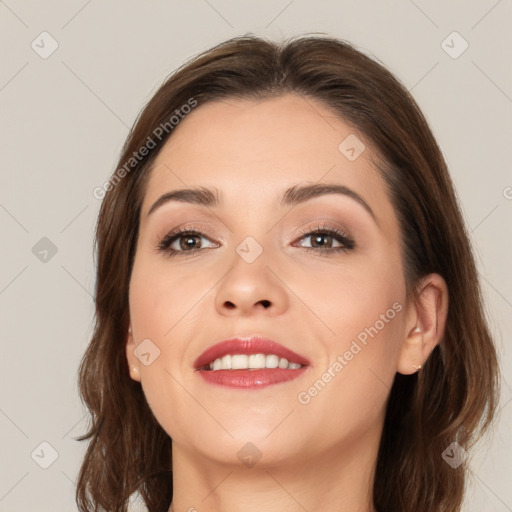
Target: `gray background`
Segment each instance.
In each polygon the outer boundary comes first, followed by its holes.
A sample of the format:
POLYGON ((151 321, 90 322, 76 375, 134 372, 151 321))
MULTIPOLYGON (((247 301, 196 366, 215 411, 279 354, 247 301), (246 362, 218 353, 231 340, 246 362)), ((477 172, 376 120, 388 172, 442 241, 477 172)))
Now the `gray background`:
POLYGON ((512 439, 512 353, 509 340, 512 324, 512 278, 509 270, 512 234, 511 136, 512 132, 512 9, 511 0, 453 1, 269 1, 197 0, 186 2, 72 0, 40 2, 36 1, 0 0, 0 129, 1 161, 0 220, 2 243, 0 277, 1 346, 0 445, 0 511, 74 511, 74 484, 86 444, 73 440, 87 428, 86 414, 78 398, 76 376, 78 363, 92 333, 94 276, 92 248, 94 226, 100 203, 91 192, 109 178, 134 118, 170 72, 194 55, 229 37, 250 32, 277 38, 307 32, 323 32, 349 40, 384 63, 408 87, 423 110, 444 153, 457 188, 476 253, 491 324, 500 351, 504 375, 501 414, 493 433, 472 453, 474 477, 469 486, 465 511, 512 511, 511 465, 512 439), (54 54, 46 55, 54 41, 59 44, 54 54), (470 45, 460 56, 464 39, 470 45), (455 30, 463 39, 449 36, 455 30))

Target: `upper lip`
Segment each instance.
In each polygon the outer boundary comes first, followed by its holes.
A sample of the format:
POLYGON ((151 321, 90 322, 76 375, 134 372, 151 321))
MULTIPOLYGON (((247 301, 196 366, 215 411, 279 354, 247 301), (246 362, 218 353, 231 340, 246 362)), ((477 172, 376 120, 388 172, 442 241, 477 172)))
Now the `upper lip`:
POLYGON ((250 337, 236 337, 219 342, 206 349, 194 362, 194 368, 199 369, 204 367, 217 359, 229 354, 245 354, 249 355, 254 354, 274 354, 280 357, 285 358, 290 362, 306 365, 310 364, 309 360, 293 351, 274 341, 258 336, 250 337))

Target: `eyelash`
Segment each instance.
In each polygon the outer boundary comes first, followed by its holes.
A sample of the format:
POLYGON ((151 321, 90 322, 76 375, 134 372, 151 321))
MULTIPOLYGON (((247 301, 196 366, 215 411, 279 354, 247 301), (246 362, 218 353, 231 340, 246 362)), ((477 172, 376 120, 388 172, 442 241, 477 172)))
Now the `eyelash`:
MULTIPOLYGON (((353 239, 348 236, 341 230, 320 224, 312 230, 299 230, 302 235, 301 239, 310 236, 319 234, 331 236, 343 244, 343 246, 325 249, 312 247, 300 247, 307 251, 323 252, 329 254, 341 252, 348 252, 354 249, 356 245, 353 239)), ((181 250, 169 249, 170 245, 176 240, 186 235, 191 237, 196 236, 208 238, 205 234, 194 228, 188 227, 176 230, 166 235, 158 244, 158 250, 165 253, 170 257, 180 253, 192 253, 202 249, 193 249, 185 251, 181 250)))

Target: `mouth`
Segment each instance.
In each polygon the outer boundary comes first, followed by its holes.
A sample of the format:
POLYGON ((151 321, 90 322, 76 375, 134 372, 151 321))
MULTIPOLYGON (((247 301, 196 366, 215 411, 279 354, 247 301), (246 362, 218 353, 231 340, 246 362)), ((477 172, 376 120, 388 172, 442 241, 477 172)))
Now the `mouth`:
POLYGON ((291 362, 286 359, 275 354, 266 354, 261 353, 252 355, 240 354, 229 354, 215 360, 201 369, 208 371, 231 370, 245 370, 268 369, 280 368, 281 369, 298 369, 305 366, 299 363, 291 362))
POLYGON ((276 342, 259 337, 251 337, 249 338, 235 338, 223 341, 210 347, 197 358, 194 364, 194 368, 208 383, 235 388, 256 389, 283 382, 289 381, 299 377, 311 363, 304 357, 276 342))

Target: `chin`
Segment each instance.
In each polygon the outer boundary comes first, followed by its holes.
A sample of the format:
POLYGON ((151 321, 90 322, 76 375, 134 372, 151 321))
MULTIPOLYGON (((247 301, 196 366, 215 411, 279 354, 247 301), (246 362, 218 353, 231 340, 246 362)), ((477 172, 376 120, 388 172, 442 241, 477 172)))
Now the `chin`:
POLYGON ((260 428, 241 423, 239 428, 232 428, 228 430, 232 436, 223 431, 221 435, 217 429, 210 429, 210 436, 203 432, 199 432, 190 439, 182 439, 189 449, 215 462, 232 466, 252 467, 256 465, 260 469, 293 462, 296 457, 301 456, 305 448, 302 437, 303 433, 298 425, 289 425, 278 434, 278 429, 274 428, 280 423, 275 421, 270 429, 266 424, 260 428), (291 432, 301 432, 301 436, 294 436, 291 432))

